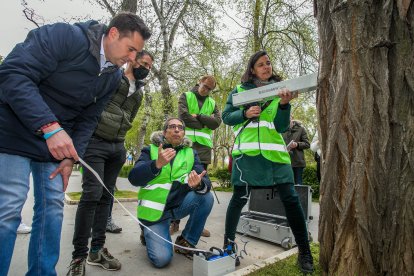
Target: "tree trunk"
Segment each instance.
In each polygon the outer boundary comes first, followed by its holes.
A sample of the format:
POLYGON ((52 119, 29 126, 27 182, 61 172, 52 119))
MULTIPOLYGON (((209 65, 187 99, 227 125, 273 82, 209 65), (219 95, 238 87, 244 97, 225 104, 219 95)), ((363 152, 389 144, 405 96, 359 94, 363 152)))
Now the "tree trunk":
POLYGON ((370 0, 360 1, 316 0, 316 9, 319 33, 320 55, 319 83, 317 101, 322 151, 322 172, 319 228, 320 262, 325 275, 414 275, 414 69, 414 4, 409 0, 370 0))
POLYGON ((256 52, 260 50, 261 48, 261 38, 259 34, 260 17, 261 13, 261 0, 256 0, 255 2, 253 16, 253 52, 256 52))
POLYGON ((131 12, 135 14, 137 13, 137 0, 123 0, 121 4, 121 11, 127 11, 131 12))
POLYGON ((141 151, 144 145, 144 139, 146 135, 147 127, 151 117, 152 105, 152 97, 149 92, 149 90, 146 85, 146 87, 144 87, 145 94, 144 95, 145 106, 144 104, 144 115, 138 135, 137 139, 136 152, 135 161, 139 158, 141 151))
POLYGON ((164 120, 173 115, 174 113, 173 103, 173 99, 170 87, 168 81, 168 76, 166 71, 162 70, 160 74, 157 76, 161 87, 161 92, 163 100, 163 105, 164 120))

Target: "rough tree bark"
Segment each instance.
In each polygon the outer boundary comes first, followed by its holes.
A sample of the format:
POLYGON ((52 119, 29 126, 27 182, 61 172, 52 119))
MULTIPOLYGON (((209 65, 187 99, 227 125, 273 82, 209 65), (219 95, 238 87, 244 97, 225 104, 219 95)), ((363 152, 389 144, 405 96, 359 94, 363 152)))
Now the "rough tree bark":
POLYGON ((138 133, 136 147, 136 153, 138 153, 134 157, 135 160, 139 160, 138 159, 141 153, 141 151, 144 145, 144 140, 146 135, 147 127, 149 123, 151 117, 152 107, 152 97, 149 90, 148 86, 145 86, 144 89, 145 93, 144 94, 144 106, 143 104, 144 111, 144 115, 139 132, 138 133))
POLYGON ((261 0, 256 0, 254 5, 253 16, 253 52, 256 52, 260 50, 261 48, 261 38, 259 35, 260 16, 261 14, 261 0))
POLYGON ((319 229, 320 253, 320 262, 325 275, 414 275, 414 68, 414 3, 410 0, 367 0, 363 1, 315 0, 316 14, 318 22, 320 51, 319 85, 317 99, 321 143, 323 154, 319 229))
POLYGON ((157 78, 161 87, 161 92, 163 96, 163 111, 166 118, 174 113, 173 106, 173 100, 171 90, 168 81, 168 70, 171 55, 171 51, 175 40, 178 28, 184 16, 187 12, 188 7, 190 3, 190 0, 184 0, 180 5, 177 1, 174 5, 170 5, 168 8, 164 6, 162 2, 159 5, 156 0, 151 0, 152 5, 160 24, 162 41, 163 45, 162 52, 162 57, 158 69, 153 65, 152 71, 157 78), (177 12, 177 17, 173 16, 177 12))

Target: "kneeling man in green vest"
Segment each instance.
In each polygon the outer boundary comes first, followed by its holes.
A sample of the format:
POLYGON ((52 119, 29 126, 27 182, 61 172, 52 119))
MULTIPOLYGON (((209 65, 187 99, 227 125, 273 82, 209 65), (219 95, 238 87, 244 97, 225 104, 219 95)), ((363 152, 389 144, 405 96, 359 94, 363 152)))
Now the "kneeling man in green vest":
POLYGON ((185 135, 185 126, 183 120, 176 118, 170 118, 164 123, 163 132, 154 132, 151 136, 151 145, 143 149, 139 158, 128 177, 133 186, 142 186, 138 194, 138 217, 148 228, 143 229, 144 237, 140 238, 147 248, 147 254, 154 267, 163 268, 171 262, 173 254, 173 246, 155 235, 156 234, 171 242, 171 236, 169 230, 171 220, 176 220, 189 216, 188 221, 181 235, 177 237, 175 243, 181 247, 174 246, 174 251, 191 259, 194 252, 190 249, 196 247, 207 219, 211 211, 214 201, 213 197, 210 192, 211 183, 200 161, 196 151, 191 148, 192 142, 185 135))

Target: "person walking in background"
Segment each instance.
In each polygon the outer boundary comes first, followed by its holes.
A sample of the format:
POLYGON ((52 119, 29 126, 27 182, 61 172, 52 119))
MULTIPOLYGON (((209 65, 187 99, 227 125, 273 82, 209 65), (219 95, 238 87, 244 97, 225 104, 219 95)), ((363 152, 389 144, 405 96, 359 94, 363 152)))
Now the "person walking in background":
POLYGON ((306 165, 304 150, 310 148, 310 144, 308 138, 307 133, 305 129, 300 122, 296 120, 295 121, 292 115, 290 119, 289 129, 282 134, 285 142, 288 148, 291 159, 291 165, 293 170, 294 176, 295 184, 299 185, 303 185, 303 179, 302 177, 304 169, 306 165))
POLYGON ((319 183, 320 183, 321 177, 320 167, 321 151, 318 135, 316 132, 311 143, 310 148, 314 153, 314 159, 316 162, 317 166, 316 175, 319 183))
POLYGON ((27 197, 31 172, 33 179, 35 204, 28 256, 28 275, 56 275, 55 267, 59 257, 61 231, 63 216, 63 197, 74 162, 82 157, 102 110, 119 83, 121 75, 119 67, 129 60, 133 60, 150 34, 142 20, 134 14, 122 13, 113 18, 108 27, 95 21, 74 24, 58 23, 43 26, 30 31, 25 41, 16 45, 0 66, 0 259, 0 275, 7 275, 14 248, 16 237, 16 231, 21 221, 21 211, 27 197))
MULTIPOLYGON (((293 173, 290 164, 290 157, 281 134, 288 129, 290 112, 291 107, 289 103, 295 95, 286 89, 275 91, 279 96, 272 100, 262 103, 251 104, 242 108, 233 106, 232 94, 241 93, 247 90, 273 83, 282 80, 279 76, 275 75, 269 57, 265 51, 258 51, 250 57, 247 67, 241 79, 241 84, 234 88, 227 100, 222 116, 224 123, 233 127, 235 138, 232 154, 233 158, 231 179, 233 187, 233 194, 226 213, 224 244, 222 248, 235 252, 236 248, 234 240, 237 226, 243 208, 247 202, 251 189, 263 187, 277 187, 286 212, 286 216, 293 233, 299 249, 298 262, 299 268, 304 272, 313 272, 313 260, 310 249, 305 217, 297 194, 294 188, 293 173)), ((236 265, 239 265, 239 259, 236 257, 236 265)))
MULTIPOLYGON (((179 99, 178 110, 179 118, 183 120, 186 126, 186 135, 193 143, 193 147, 197 152, 205 171, 211 162, 211 153, 213 144, 212 137, 213 131, 219 127, 222 121, 220 112, 214 100, 211 96, 211 92, 216 86, 216 82, 214 76, 207 75, 200 78, 198 84, 188 91, 182 94, 179 99)), ((179 230, 179 221, 173 221, 171 225, 171 234, 179 230)), ((204 228, 202 236, 210 237, 210 231, 204 228)))
POLYGON ((124 145, 125 135, 130 128, 141 104, 143 96, 142 88, 144 84, 143 80, 148 75, 153 63, 153 56, 144 50, 137 54, 136 59, 128 63, 121 80, 120 84, 102 113, 97 126, 87 148, 84 159, 100 176, 110 193, 104 188, 92 172, 84 167, 82 193, 76 214, 73 241, 74 249, 68 275, 73 276, 82 275, 85 271, 85 260, 88 264, 100 266, 106 270, 117 270, 121 269, 121 263, 104 248, 106 238, 105 231, 118 233, 123 230, 112 221, 113 195, 117 177, 126 160, 126 150, 124 145), (92 232, 91 247, 88 257, 88 241, 92 232))

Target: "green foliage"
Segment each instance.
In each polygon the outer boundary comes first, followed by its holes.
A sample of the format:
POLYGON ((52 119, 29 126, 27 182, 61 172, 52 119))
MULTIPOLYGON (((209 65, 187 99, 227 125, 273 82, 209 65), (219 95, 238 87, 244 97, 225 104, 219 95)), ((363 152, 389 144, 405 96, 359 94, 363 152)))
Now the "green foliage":
POLYGON ((227 168, 219 168, 215 170, 210 174, 211 176, 216 178, 221 188, 230 188, 231 186, 231 175, 228 171, 227 168))
MULTIPOLYGON (((296 254, 284 259, 270 265, 264 267, 249 274, 249 276, 291 276, 304 275, 299 269, 297 265, 297 254, 296 254)), ((311 249, 312 255, 314 259, 314 265, 315 271, 311 274, 305 274, 308 275, 322 275, 322 271, 319 262, 319 257, 320 251, 319 244, 311 243, 311 249)))
POLYGON ((312 195, 313 199, 319 199, 319 183, 316 174, 316 163, 312 163, 314 164, 308 164, 304 170, 303 175, 303 184, 311 186, 311 187, 313 191, 312 195))
POLYGON ((221 187, 215 187, 214 189, 215 191, 226 192, 233 192, 233 186, 229 187, 223 187, 219 186, 221 187))
MULTIPOLYGON (((115 193, 115 198, 119 199, 122 198, 137 198, 137 192, 126 190, 116 190, 115 193)), ((71 200, 80 200, 80 198, 82 194, 82 192, 69 192, 67 194, 71 200)))
POLYGON ((129 173, 132 169, 135 166, 133 165, 124 165, 121 170, 118 176, 120 177, 127 178, 129 174, 129 173))

